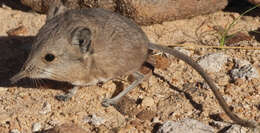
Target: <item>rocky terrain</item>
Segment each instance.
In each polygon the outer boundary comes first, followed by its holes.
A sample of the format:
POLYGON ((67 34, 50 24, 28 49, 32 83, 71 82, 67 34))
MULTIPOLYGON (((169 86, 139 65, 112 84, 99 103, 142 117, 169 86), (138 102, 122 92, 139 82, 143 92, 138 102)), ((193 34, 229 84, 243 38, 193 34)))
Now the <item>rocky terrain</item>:
MULTIPOLYGON (((103 98, 111 97, 129 85, 130 81, 125 77, 110 81, 101 86, 83 87, 69 102, 61 102, 55 99, 55 95, 60 94, 71 87, 71 85, 54 81, 25 79, 16 84, 11 84, 9 78, 18 72, 26 58, 34 36, 45 22, 46 16, 32 11, 28 8, 19 5, 11 6, 3 3, 0 8, 0 112, 0 133, 21 133, 40 132, 59 133, 64 132, 68 133, 95 132, 116 132, 123 133, 127 132, 164 133, 172 131, 179 132, 209 133, 216 132, 239 133, 253 132, 252 130, 233 124, 218 104, 212 92, 202 78, 189 66, 183 62, 171 56, 155 51, 151 57, 155 62, 155 71, 149 78, 123 98, 117 106, 105 108, 100 105, 103 98)), ((220 11, 206 15, 200 15, 192 18, 166 22, 142 27, 151 41, 157 43, 174 48, 188 55, 198 62, 209 74, 218 86, 221 93, 234 112, 243 118, 260 122, 260 16, 260 9, 257 9, 242 17, 227 34, 232 35, 231 39, 227 40, 223 48, 219 46, 220 36, 224 28, 228 27, 238 16, 252 5, 242 6, 235 4, 220 11)))

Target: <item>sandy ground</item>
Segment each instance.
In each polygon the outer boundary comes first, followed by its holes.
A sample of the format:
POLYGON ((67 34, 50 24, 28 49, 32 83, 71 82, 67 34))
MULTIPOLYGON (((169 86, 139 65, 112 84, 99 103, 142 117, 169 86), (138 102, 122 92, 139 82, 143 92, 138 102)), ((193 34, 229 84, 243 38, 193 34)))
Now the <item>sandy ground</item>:
MULTIPOLYGON (((0 9, 0 99, 0 132, 4 133, 17 128, 21 133, 28 133, 32 131, 32 126, 36 123, 41 125, 40 129, 45 130, 64 123, 75 123, 90 132, 110 132, 114 131, 127 132, 155 132, 159 124, 168 120, 177 121, 186 118, 190 118, 198 120, 213 127, 217 131, 226 127, 231 121, 225 114, 218 104, 211 90, 206 86, 202 78, 193 69, 183 62, 173 57, 162 54, 157 54, 153 56, 155 60, 159 61, 159 64, 155 70, 156 74, 151 76, 150 78, 128 94, 117 108, 113 107, 104 108, 100 104, 103 98, 111 97, 114 93, 128 86, 130 82, 118 79, 108 82, 101 86, 86 87, 79 90, 72 100, 67 102, 61 102, 55 99, 55 95, 65 93, 62 91, 71 86, 51 81, 35 81, 26 79, 14 85, 10 84, 8 79, 17 72, 26 58, 27 54, 25 47, 30 47, 32 39, 39 29, 44 23, 45 19, 45 15, 17 10, 5 6, 0 9), (96 123, 90 123, 85 119, 94 116, 101 119, 96 123), (218 120, 223 124, 217 124, 218 120)), ((219 87, 219 91, 223 94, 228 103, 233 109, 233 111, 243 118, 253 120, 260 122, 260 78, 246 79, 238 79, 232 82, 229 73, 232 69, 234 65, 233 59, 248 60, 260 73, 260 51, 253 48, 260 48, 260 34, 251 31, 260 30, 260 18, 253 15, 244 17, 231 29, 230 34, 238 32, 243 36, 229 42, 226 46, 249 47, 251 50, 239 49, 228 49, 202 48, 199 46, 218 46, 219 31, 221 32, 218 27, 225 27, 233 21, 240 14, 220 11, 213 14, 202 16, 198 16, 191 19, 181 20, 148 26, 142 27, 151 41, 164 45, 179 45, 181 50, 186 51, 194 60, 198 60, 202 56, 213 53, 223 53, 228 56, 228 61, 219 72, 209 72, 211 76, 219 87)))

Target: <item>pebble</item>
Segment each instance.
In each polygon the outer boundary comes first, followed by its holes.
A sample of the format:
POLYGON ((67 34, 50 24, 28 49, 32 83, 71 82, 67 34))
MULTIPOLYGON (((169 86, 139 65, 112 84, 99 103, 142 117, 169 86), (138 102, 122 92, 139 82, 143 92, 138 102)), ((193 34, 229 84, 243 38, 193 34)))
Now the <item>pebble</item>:
POLYGON ((9 10, 13 9, 12 8, 3 3, 2 2, 1 8, 9 10))
POLYGON ((160 123, 161 122, 159 118, 160 117, 156 117, 152 118, 152 121, 150 122, 155 123, 160 123))
POLYGON ((34 123, 32 126, 32 132, 39 132, 41 129, 41 123, 37 122, 38 123, 34 123))
POLYGON ((51 106, 48 102, 44 102, 42 109, 39 113, 42 114, 46 114, 50 112, 51 112, 51 106))
POLYGON ((89 133, 84 129, 82 128, 77 125, 73 124, 69 124, 65 123, 67 124, 63 124, 59 126, 54 127, 54 128, 47 131, 46 133, 89 133))
POLYGON ((243 60, 235 59, 235 65, 234 69, 231 70, 230 75, 233 80, 235 80, 239 78, 244 79, 249 79, 249 80, 253 78, 258 78, 259 76, 259 75, 258 71, 254 68, 252 64, 246 60, 243 60))
POLYGON ((140 112, 135 116, 139 119, 142 120, 146 120, 151 121, 156 115, 156 113, 150 110, 144 110, 140 112))
POLYGON ((168 121, 164 123, 163 124, 159 129, 157 132, 158 133, 214 133, 214 128, 210 127, 209 125, 205 125, 205 124, 193 119, 185 119, 178 122, 168 121))
POLYGON ((60 124, 60 121, 56 120, 51 120, 47 122, 48 124, 49 125, 53 127, 56 126, 60 124))
POLYGON ((106 121, 106 120, 100 117, 98 117, 94 114, 95 115, 90 115, 85 117, 83 121, 86 123, 89 123, 95 125, 96 127, 102 125, 100 124, 104 124, 106 121))
POLYGON ((24 26, 23 25, 16 28, 12 29, 8 31, 7 32, 8 36, 19 36, 26 35, 28 33, 28 29, 24 26))
POLYGON ((11 117, 9 113, 2 112, 1 114, 0 112, 0 123, 7 123, 5 122, 10 121, 11 117))
POLYGON ((152 97, 145 97, 142 101, 142 106, 146 107, 150 107, 154 105, 154 101, 152 97))
MULTIPOLYGON (((248 129, 239 125, 233 124, 235 125, 230 125, 230 123, 218 121, 213 121, 214 124, 217 125, 223 129, 224 128, 226 128, 225 133, 248 133, 248 129)), ((258 132, 254 132, 252 133, 256 133, 258 132)), ((224 112, 223 114, 225 114, 224 112)))
POLYGON ((224 133, 247 133, 247 130, 244 128, 238 125, 233 125, 224 133))
POLYGON ((7 91, 8 89, 9 88, 1 87, 0 88, 0 93, 3 92, 7 91))
POLYGON ((12 133, 19 133, 21 132, 17 129, 13 129, 9 132, 12 133))
POLYGON ((202 57, 198 62, 199 65, 207 71, 212 72, 218 72, 224 67, 225 63, 227 63, 228 56, 223 53, 212 53, 214 54, 210 54, 202 57))
POLYGON ((9 121, 9 129, 19 129, 20 127, 20 125, 18 124, 20 124, 17 120, 21 118, 17 118, 16 120, 12 119, 13 120, 9 121))
POLYGON ((231 97, 227 95, 223 95, 223 97, 227 103, 228 104, 232 104, 233 101, 231 97))
POLYGON ((136 128, 130 125, 126 125, 128 126, 121 128, 116 132, 119 133, 137 133, 138 131, 136 128))

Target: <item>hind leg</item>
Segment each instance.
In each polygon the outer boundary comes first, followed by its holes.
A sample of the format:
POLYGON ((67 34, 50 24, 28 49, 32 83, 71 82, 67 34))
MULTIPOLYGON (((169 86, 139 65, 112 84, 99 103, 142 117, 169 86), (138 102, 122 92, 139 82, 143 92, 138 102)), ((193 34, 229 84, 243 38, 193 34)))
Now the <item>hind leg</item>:
POLYGON ((107 107, 111 105, 113 105, 119 101, 120 99, 121 98, 125 95, 131 90, 141 83, 143 81, 144 77, 144 75, 140 73, 136 72, 132 75, 135 77, 135 81, 129 86, 121 92, 116 96, 110 99, 105 99, 102 101, 102 105, 105 107, 107 107))

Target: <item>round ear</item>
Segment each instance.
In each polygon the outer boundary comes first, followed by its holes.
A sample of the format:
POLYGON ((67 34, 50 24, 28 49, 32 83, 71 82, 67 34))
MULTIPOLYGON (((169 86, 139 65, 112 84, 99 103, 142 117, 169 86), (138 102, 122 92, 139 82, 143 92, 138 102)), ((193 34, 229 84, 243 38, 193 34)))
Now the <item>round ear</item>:
POLYGON ((71 44, 74 45, 78 45, 81 51, 81 52, 85 53, 88 52, 92 52, 90 48, 91 46, 91 40, 92 34, 89 28, 85 27, 78 27, 74 29, 71 34, 71 44))
POLYGON ((47 17, 46 21, 47 21, 58 15, 63 13, 67 11, 68 9, 60 2, 54 2, 50 4, 49 5, 49 9, 48 10, 47 17))

